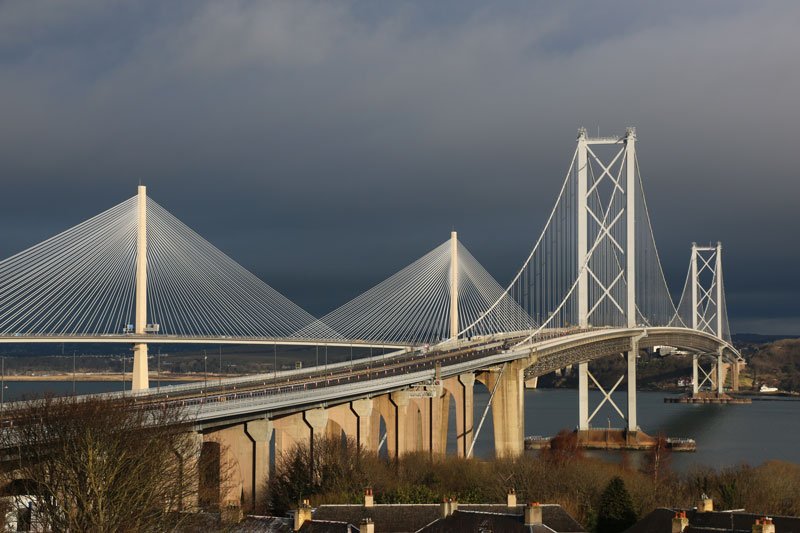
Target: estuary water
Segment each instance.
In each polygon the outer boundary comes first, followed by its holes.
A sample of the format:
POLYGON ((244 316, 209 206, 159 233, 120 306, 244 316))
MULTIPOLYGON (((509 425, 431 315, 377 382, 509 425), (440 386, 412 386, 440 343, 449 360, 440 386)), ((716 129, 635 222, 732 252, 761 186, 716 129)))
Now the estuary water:
MULTIPOLYGON (((755 400, 750 405, 680 404, 668 404, 663 401, 666 396, 677 396, 662 392, 638 392, 638 425, 646 434, 693 438, 697 443, 697 452, 672 453, 672 465, 675 469, 684 470, 695 465, 713 466, 717 468, 746 463, 754 466, 773 459, 800 463, 800 401, 773 399, 766 401, 755 400)), ((578 394, 576 389, 534 389, 525 391, 525 435, 553 436, 562 429, 573 429, 577 426, 578 408, 578 394)), ((490 456, 493 452, 493 429, 489 415, 476 441, 475 452, 477 456, 490 456)), ((592 427, 623 427, 624 423, 617 412, 606 403, 592 421, 592 427)), ((476 383, 475 394, 475 425, 477 426, 489 398, 488 390, 476 383)), ((586 454, 620 461, 621 452, 591 452, 586 454)), ((599 391, 590 390, 590 414, 603 396, 599 391)), ((626 393, 616 393, 612 396, 622 411, 626 413, 626 393)), ((628 452, 634 457, 644 452, 628 452)), ((456 432, 452 424, 449 435, 456 432)))
MULTIPOLYGON (((695 465, 704 465, 718 468, 743 463, 754 465, 773 459, 800 463, 800 401, 774 399, 770 401, 753 401, 751 405, 667 404, 662 400, 671 394, 660 392, 638 392, 638 419, 641 429, 651 435, 663 434, 668 437, 686 437, 696 439, 697 451, 693 453, 673 453, 672 467, 682 470, 695 465)), ((577 389, 532 389, 525 391, 525 435, 553 436, 562 429, 573 429, 577 424, 577 389)), ((72 394, 74 383, 53 381, 5 382, 4 399, 9 402, 30 395, 55 394, 72 394)), ((490 410, 477 438, 474 452, 477 457, 491 457, 493 453, 493 430, 490 410)), ((77 381, 74 386, 77 394, 117 391, 122 390, 121 381, 77 381)), ((614 409, 606 403, 592 421, 592 427, 623 427, 623 422, 614 409)), ((476 381, 474 422, 477 427, 489 398, 489 391, 476 381)), ((448 449, 455 455, 455 405, 451 402, 448 449)), ((621 454, 617 452, 588 452, 588 454, 612 460, 620 460, 621 454)), ((602 398, 601 392, 590 390, 590 413, 602 398)), ((622 411, 626 412, 626 396, 621 391, 613 396, 622 411)), ((634 460, 642 452, 629 452, 634 460)), ((168 381, 162 380, 162 386, 169 385, 168 381)))

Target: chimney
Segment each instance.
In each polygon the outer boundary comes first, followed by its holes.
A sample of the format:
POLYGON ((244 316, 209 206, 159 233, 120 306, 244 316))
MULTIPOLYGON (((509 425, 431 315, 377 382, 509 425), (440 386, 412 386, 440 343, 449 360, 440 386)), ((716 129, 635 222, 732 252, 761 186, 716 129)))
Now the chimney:
POLYGON ((768 517, 763 517, 756 520, 752 528, 752 533, 775 533, 776 531, 775 526, 772 519, 768 517))
POLYGON ((310 522, 312 520, 311 509, 310 503, 308 499, 304 499, 295 512, 294 517, 294 531, 299 531, 303 524, 308 521, 310 522))
POLYGON ((697 504, 697 512, 700 513, 709 512, 713 512, 714 508, 713 504, 713 500, 707 496, 708 495, 703 494, 697 504))
POLYGON ((374 499, 373 492, 372 488, 369 487, 365 489, 364 498, 364 507, 373 507, 374 505, 374 499))
POLYGON ((684 529, 688 528, 689 522, 685 511, 678 511, 675 515, 672 520, 672 533, 683 533, 684 529))
POLYGON ((458 502, 451 498, 444 498, 442 504, 441 503, 442 518, 445 518, 451 515, 457 510, 458 506, 458 502))
POLYGON ((517 500, 515 490, 514 488, 509 488, 507 495, 507 507, 510 508, 516 508, 517 504, 517 500))
POLYGON ((542 508, 538 502, 529 503, 525 508, 524 517, 524 525, 527 526, 542 525, 542 508))
POLYGON ((371 518, 362 518, 361 524, 359 529, 360 533, 375 533, 375 526, 371 518))

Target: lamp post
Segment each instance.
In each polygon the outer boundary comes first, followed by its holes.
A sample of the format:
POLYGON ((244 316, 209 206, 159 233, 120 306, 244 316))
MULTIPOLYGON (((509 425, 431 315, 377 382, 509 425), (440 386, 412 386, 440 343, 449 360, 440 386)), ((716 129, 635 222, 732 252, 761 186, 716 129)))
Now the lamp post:
POLYGON ((207 370, 207 359, 206 350, 204 350, 204 394, 207 394, 208 379, 207 370))
POLYGON ((160 382, 161 352, 161 348, 159 345, 157 353, 157 391, 160 392, 160 382))
POLYGON ((221 387, 222 383, 222 346, 220 343, 219 348, 219 384, 221 387))
POLYGON ((72 386, 72 393, 74 397, 76 394, 76 352, 77 351, 73 350, 73 361, 72 386))

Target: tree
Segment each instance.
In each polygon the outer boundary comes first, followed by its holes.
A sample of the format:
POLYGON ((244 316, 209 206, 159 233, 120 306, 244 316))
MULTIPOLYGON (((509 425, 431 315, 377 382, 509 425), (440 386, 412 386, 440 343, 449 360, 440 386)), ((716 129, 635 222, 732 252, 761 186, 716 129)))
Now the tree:
POLYGON ((658 486, 670 473, 671 453, 666 436, 659 434, 655 439, 655 445, 645 457, 642 467, 642 472, 652 477, 655 486, 658 486))
POLYGON ((95 398, 53 397, 28 401, 4 413, 0 435, 0 446, 6 459, 3 475, 8 482, 22 483, 25 493, 36 497, 35 512, 42 529, 50 531, 120 532, 137 531, 162 531, 179 528, 186 515, 181 513, 197 492, 197 448, 181 408, 164 405, 135 404, 133 400, 108 400, 95 398))
POLYGON ((344 442, 339 438, 321 437, 314 440, 312 458, 312 449, 306 444, 298 444, 277 458, 275 475, 271 476, 267 482, 268 506, 274 514, 282 514, 297 505, 302 499, 327 495, 337 501, 359 500, 363 495, 364 488, 369 484, 366 472, 367 466, 372 462, 365 452, 351 438, 344 442))
POLYGON ((631 497, 625 486, 624 481, 619 476, 615 476, 608 484, 601 495, 597 516, 597 533, 614 533, 621 532, 628 528, 636 522, 637 516, 632 501, 631 497))
POLYGON ((555 437, 551 439, 550 446, 540 451, 540 456, 547 461, 557 464, 565 464, 574 461, 583 457, 583 451, 579 445, 577 432, 568 430, 561 430, 555 437))

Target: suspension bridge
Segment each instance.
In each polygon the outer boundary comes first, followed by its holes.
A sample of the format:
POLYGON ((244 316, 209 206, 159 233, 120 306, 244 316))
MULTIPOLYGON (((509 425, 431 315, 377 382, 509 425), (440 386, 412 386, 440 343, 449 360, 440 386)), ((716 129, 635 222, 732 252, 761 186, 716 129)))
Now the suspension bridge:
POLYGON ((240 489, 245 501, 254 501, 261 480, 268 474, 269 456, 324 434, 345 434, 372 451, 381 447, 380 424, 384 424, 387 449, 392 456, 420 450, 444 454, 451 398, 455 403, 458 455, 472 455, 475 436, 491 407, 496 455, 514 455, 523 452, 523 384, 541 375, 575 365, 578 373, 578 432, 587 432, 602 405, 609 403, 625 421, 627 431, 636 434, 636 362, 640 349, 669 346, 693 352, 694 394, 702 387, 701 374, 722 394, 727 368, 736 389, 741 358, 731 342, 723 282, 721 245, 691 246, 684 286, 673 295, 664 275, 649 215, 636 150, 636 131, 631 127, 620 137, 589 137, 583 128, 547 223, 511 282, 500 286, 459 240, 457 234, 381 283, 324 316, 312 316, 194 232, 148 196, 143 185, 137 195, 68 230, 0 262, 0 343, 122 343, 134 346, 133 395, 142 401, 171 401, 192 407, 203 449, 223 442, 241 468, 240 489), (337 364, 205 383, 151 389, 148 377, 148 345, 172 343, 381 347, 392 353, 337 364), (590 360, 623 354, 627 370, 614 384, 601 384, 588 369, 590 360), (477 379, 491 392, 490 402, 476 427, 473 418, 473 385, 477 379), (628 390, 625 410, 616 405, 611 394, 626 380, 628 390), (603 401, 591 410, 588 392, 590 380, 603 394, 603 401), (701 355, 714 361, 710 371, 700 364, 701 355))

